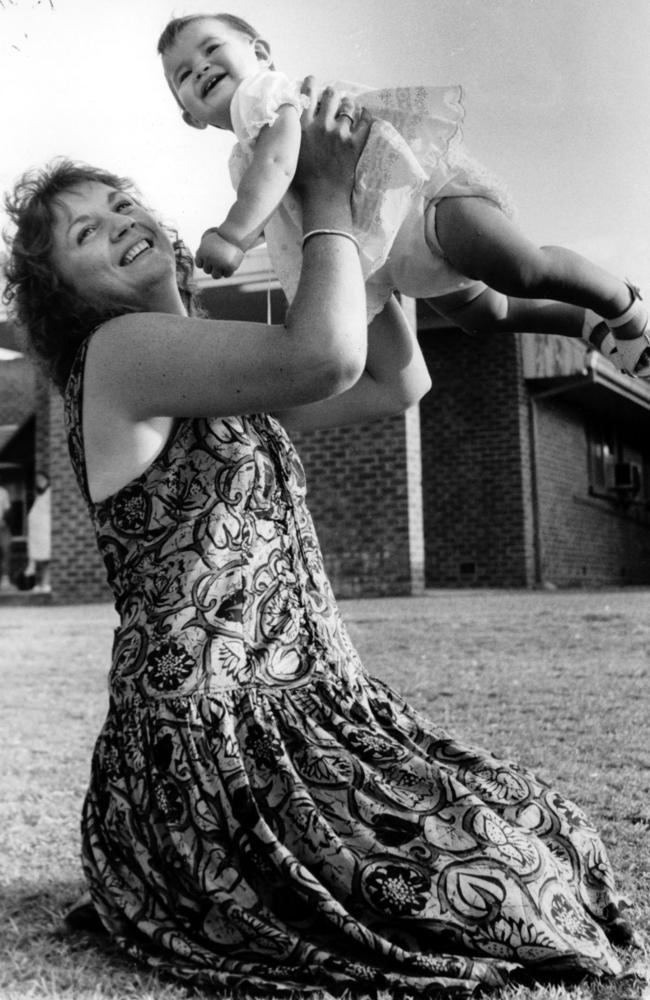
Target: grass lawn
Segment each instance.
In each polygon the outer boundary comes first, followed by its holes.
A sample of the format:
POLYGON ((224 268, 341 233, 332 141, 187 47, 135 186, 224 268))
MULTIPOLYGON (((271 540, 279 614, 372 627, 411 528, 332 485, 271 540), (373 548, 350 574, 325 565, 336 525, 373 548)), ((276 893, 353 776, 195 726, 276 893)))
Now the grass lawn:
MULTIPOLYGON (((526 763, 585 808, 601 830, 640 931, 650 935, 650 590, 585 593, 432 592, 421 598, 342 601, 343 613, 368 669, 397 687, 421 710, 470 741, 526 763)), ((106 708, 105 682, 115 613, 105 604, 78 607, 0 607, 0 1000, 203 1000, 208 994, 161 981, 131 964, 101 938, 64 933, 62 913, 82 889, 78 850, 78 821, 92 746, 106 708)), ((506 990, 498 1000, 650 1000, 650 988, 639 979, 616 983, 506 990)))

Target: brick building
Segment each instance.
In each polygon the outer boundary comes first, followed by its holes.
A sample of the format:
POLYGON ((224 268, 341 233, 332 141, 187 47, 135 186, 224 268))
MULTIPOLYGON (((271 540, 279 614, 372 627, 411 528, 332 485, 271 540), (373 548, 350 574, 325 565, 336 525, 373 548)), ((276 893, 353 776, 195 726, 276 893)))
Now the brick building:
MULTIPOLYGON (((608 363, 563 338, 495 336, 472 338, 441 325, 423 303, 404 302, 417 328, 434 384, 425 400, 406 414, 361 426, 294 435, 306 470, 310 504, 335 592, 340 596, 414 594, 426 587, 512 587, 650 584, 650 447, 645 445, 650 427, 650 387, 619 374, 608 363)), ((47 394, 36 381, 33 406, 37 412, 33 461, 51 472, 53 496, 52 599, 58 602, 110 599, 86 512, 69 465, 59 396, 47 394)), ((208 312, 222 317, 266 319, 269 308, 276 321, 284 308, 281 294, 265 270, 252 264, 243 278, 203 286, 202 297, 208 312)))
POLYGON ((539 335, 471 338, 452 330, 426 332, 424 317, 418 327, 434 385, 421 407, 422 467, 426 581, 429 586, 484 586, 511 587, 646 584, 650 582, 650 386, 623 375, 597 353, 587 353, 580 342, 539 335))
POLYGON ((15 576, 21 569, 26 557, 26 517, 33 494, 34 464, 36 460, 36 439, 37 427, 35 415, 36 381, 33 368, 15 346, 3 346, 0 338, 0 485, 8 491, 12 506, 7 518, 13 538, 9 576, 15 576))

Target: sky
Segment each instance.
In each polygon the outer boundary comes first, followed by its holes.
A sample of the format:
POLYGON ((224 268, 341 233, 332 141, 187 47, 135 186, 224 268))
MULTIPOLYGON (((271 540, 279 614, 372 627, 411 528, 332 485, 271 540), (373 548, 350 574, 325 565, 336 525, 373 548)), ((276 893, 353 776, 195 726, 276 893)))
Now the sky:
POLYGON ((195 248, 205 227, 221 223, 233 196, 225 164, 234 138, 215 129, 199 132, 184 126, 165 84, 155 49, 158 36, 170 16, 226 10, 247 18, 270 43, 277 68, 298 79, 311 72, 320 80, 348 79, 374 86, 462 84, 465 92, 467 149, 505 182, 517 206, 519 226, 538 243, 568 246, 650 291, 650 61, 647 55, 650 21, 649 0, 395 0, 241 0, 232 6, 213 0, 0 0, 0 188, 6 192, 22 172, 60 154, 95 164, 133 178, 147 202, 195 248))

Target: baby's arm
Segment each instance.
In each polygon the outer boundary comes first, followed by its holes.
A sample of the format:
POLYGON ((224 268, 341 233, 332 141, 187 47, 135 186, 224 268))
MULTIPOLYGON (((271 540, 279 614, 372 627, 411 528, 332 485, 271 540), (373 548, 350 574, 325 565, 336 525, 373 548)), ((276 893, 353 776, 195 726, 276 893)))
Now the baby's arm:
POLYGON ((239 266, 244 254, 256 242, 268 220, 285 194, 294 176, 300 147, 300 118, 295 108, 289 105, 282 105, 278 110, 275 122, 262 128, 253 148, 253 159, 241 178, 236 199, 223 223, 218 227, 207 230, 203 235, 197 255, 197 265, 215 277, 231 275, 239 266))

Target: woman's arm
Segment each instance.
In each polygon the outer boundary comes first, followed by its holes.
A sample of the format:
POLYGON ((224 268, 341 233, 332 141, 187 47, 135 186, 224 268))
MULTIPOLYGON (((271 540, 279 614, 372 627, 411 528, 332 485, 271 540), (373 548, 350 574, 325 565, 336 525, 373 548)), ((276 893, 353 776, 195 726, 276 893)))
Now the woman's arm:
POLYGON ((372 322, 368 332, 368 351, 365 369, 356 384, 338 396, 299 407, 278 411, 276 415, 288 429, 307 430, 364 422, 402 412, 419 401, 431 388, 431 380, 415 333, 396 301, 392 299, 372 322))
POLYGON ((241 178, 236 199, 221 226, 209 229, 204 233, 196 255, 196 265, 214 277, 229 276, 237 269, 245 252, 252 247, 285 194, 295 174, 301 139, 300 119, 294 106, 281 105, 273 125, 265 125, 261 130, 253 148, 253 159, 241 178))
MULTIPOLYGON (((165 313, 133 313, 107 322, 91 339, 86 370, 86 393, 106 400, 124 422, 136 422, 159 416, 214 416, 278 410, 301 405, 347 390, 359 377, 365 364, 367 345, 364 287, 355 243, 341 235, 314 236, 305 245, 299 286, 284 326, 198 320, 165 313)), ((340 98, 331 90, 324 91, 317 111, 315 89, 309 87, 310 105, 303 114, 303 130, 296 184, 302 196, 305 231, 317 229, 352 230, 350 199, 356 164, 368 134, 370 120, 365 114, 353 131, 345 120, 335 120, 340 98)))

